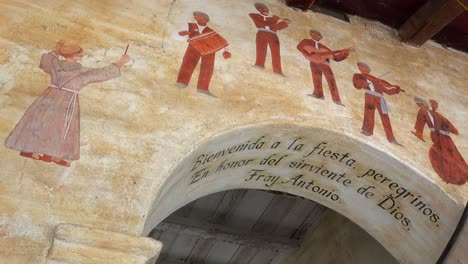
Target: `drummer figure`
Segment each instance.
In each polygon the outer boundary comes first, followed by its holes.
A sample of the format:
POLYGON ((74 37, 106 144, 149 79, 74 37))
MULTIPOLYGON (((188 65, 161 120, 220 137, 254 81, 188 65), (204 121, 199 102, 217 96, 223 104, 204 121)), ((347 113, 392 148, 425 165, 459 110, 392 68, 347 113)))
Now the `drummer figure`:
POLYGON ((180 88, 184 88, 188 86, 192 75, 200 59, 201 61, 200 72, 197 85, 197 92, 203 93, 215 97, 209 90, 210 81, 213 74, 215 59, 215 55, 217 51, 222 50, 223 57, 228 60, 231 56, 231 53, 225 49, 229 44, 225 39, 207 25, 209 18, 208 14, 198 11, 193 12, 194 19, 198 23, 188 23, 188 30, 179 32, 179 35, 184 36, 188 36, 188 45, 178 74, 176 86, 180 88))

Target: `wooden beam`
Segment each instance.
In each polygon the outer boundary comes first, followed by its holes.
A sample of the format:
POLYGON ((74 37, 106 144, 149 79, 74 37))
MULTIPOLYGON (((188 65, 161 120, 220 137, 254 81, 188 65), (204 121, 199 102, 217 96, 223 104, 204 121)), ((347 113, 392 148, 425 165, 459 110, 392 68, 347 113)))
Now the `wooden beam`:
POLYGON ((466 6, 468 5, 468 0, 428 0, 425 4, 408 19, 401 27, 399 31, 399 34, 402 41, 415 46, 420 46, 435 35, 465 10, 462 4, 466 6))
POLYGON ((287 0, 286 3, 289 6, 295 6, 302 7, 302 10, 305 11, 309 9, 314 3, 317 0, 287 0))
POLYGON ((290 253, 299 250, 299 244, 297 240, 284 239, 280 239, 274 236, 274 234, 266 235, 251 233, 245 234, 233 229, 230 229, 224 226, 214 224, 198 223, 192 219, 175 217, 171 216, 157 226, 155 229, 160 232, 164 233, 168 231, 178 234, 184 234, 198 237, 204 239, 220 241, 252 247, 260 249, 274 249, 282 252, 286 252, 290 253))
POLYGON ((320 223, 320 219, 324 216, 324 213, 328 210, 330 210, 328 208, 320 205, 321 204, 316 204, 316 206, 310 211, 308 216, 305 220, 299 227, 296 231, 293 236, 295 239, 299 239, 302 240, 305 236, 307 232, 312 231, 318 227, 316 226, 320 223))
POLYGON ((191 263, 196 264, 203 263, 212 250, 216 243, 216 239, 198 239, 197 243, 196 244, 192 249, 189 256, 185 259, 185 263, 191 263))
POLYGON ((309 9, 310 9, 310 7, 314 4, 315 0, 306 0, 305 2, 302 10, 305 11, 309 9))
POLYGON ((212 217, 211 218, 210 222, 214 224, 223 225, 226 221, 226 219, 230 213, 236 209, 239 205, 241 201, 245 196, 249 190, 243 189, 237 190, 232 190, 224 192, 223 198, 221 200, 212 217))
POLYGON ((188 263, 186 262, 182 259, 183 260, 162 260, 162 262, 159 258, 156 263, 167 264, 184 264, 188 263))

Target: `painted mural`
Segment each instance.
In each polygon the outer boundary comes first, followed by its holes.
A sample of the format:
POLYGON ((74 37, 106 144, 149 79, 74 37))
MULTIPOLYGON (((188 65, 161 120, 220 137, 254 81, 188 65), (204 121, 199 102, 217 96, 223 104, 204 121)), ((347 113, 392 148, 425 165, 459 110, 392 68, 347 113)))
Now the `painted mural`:
POLYGON ((70 162, 80 158, 80 116, 79 91, 89 84, 102 82, 120 76, 120 68, 130 60, 129 56, 125 54, 116 62, 102 68, 85 68, 79 62, 83 56, 83 49, 75 44, 67 44, 63 41, 59 41, 55 50, 43 55, 39 66, 43 71, 51 76, 50 85, 42 94, 28 109, 6 140, 4 146, 20 151, 21 156, 46 162, 52 162, 61 166, 70 167, 70 162), (65 58, 60 60, 59 56, 65 58))
POLYGON ((313 93, 309 95, 318 99, 324 99, 322 80, 324 75, 327 81, 333 102, 339 105, 344 106, 340 99, 339 92, 334 75, 330 66, 330 60, 341 61, 345 59, 349 56, 349 52, 353 52, 354 48, 350 48, 342 50, 337 50, 333 51, 323 44, 319 42, 322 38, 322 34, 315 30, 310 30, 311 39, 304 39, 298 44, 297 48, 310 63, 314 88, 313 93))
POLYGON ((430 137, 433 143, 429 151, 429 159, 434 170, 445 182, 453 184, 462 185, 466 183, 468 179, 468 165, 458 150, 450 136, 450 134, 458 135, 459 133, 456 127, 445 117, 437 111, 438 107, 438 102, 434 100, 429 100, 431 108, 430 108, 428 103, 421 98, 415 97, 414 101, 420 109, 418 112, 414 129, 412 132, 417 138, 424 142, 425 142, 423 135, 424 128, 427 126, 430 131, 430 137))
POLYGON ((267 48, 269 47, 271 54, 273 72, 280 75, 284 75, 281 66, 280 43, 277 32, 288 27, 291 22, 288 18, 280 18, 279 16, 271 14, 268 8, 265 4, 256 2, 253 6, 257 9, 258 13, 250 13, 249 15, 253 21, 257 29, 256 40, 256 60, 254 66, 261 69, 265 69, 265 64, 267 53, 267 48))
POLYGON ((194 71, 200 60, 200 71, 197 84, 197 92, 203 93, 215 97, 209 90, 210 83, 214 69, 216 52, 222 50, 222 54, 225 59, 229 59, 231 57, 231 53, 226 48, 229 44, 221 35, 206 25, 210 19, 207 14, 199 11, 195 11, 192 16, 197 23, 188 23, 188 30, 180 31, 179 35, 188 37, 188 44, 177 79, 176 87, 183 88, 187 87, 194 71))
MULTIPOLYGON (((71 161, 79 159, 80 131, 80 113, 78 93, 85 85, 101 82, 120 76, 120 67, 130 60, 126 50, 120 60, 101 69, 84 68, 79 62, 84 52, 80 46, 59 41, 56 50, 42 56, 40 67, 43 71, 51 75, 51 83, 47 90, 31 105, 5 142, 5 146, 20 151, 21 156, 69 167, 71 161)), ((208 26, 210 19, 209 15, 200 11, 193 11, 193 18, 196 23, 187 23, 187 30, 178 31, 178 35, 188 42, 177 77, 176 85, 179 89, 187 87, 198 64, 200 69, 197 84, 197 92, 216 97, 209 89, 215 66, 215 55, 219 50, 225 59, 231 58, 231 54, 227 49, 229 42, 217 32, 208 26)), ((467 165, 448 135, 449 132, 458 134, 456 128, 444 117, 436 112, 437 106, 432 100, 433 110, 429 111, 426 106, 420 110, 414 133, 422 141, 422 131, 425 124, 439 135, 445 135, 434 140, 430 153, 431 164, 438 175, 448 183, 464 184, 468 177, 467 165), (422 118, 428 115, 433 118, 422 118)), ((376 109, 379 114, 387 140, 391 143, 402 146, 395 138, 389 116, 389 106, 383 95, 394 95, 405 91, 398 86, 370 74, 371 70, 370 66, 362 62, 357 62, 360 73, 354 74, 352 83, 355 88, 365 90, 364 115, 361 133, 368 137, 374 134, 375 116, 376 109)), ((310 39, 302 39, 296 47, 310 63, 314 89, 312 94, 307 94, 318 99, 324 99, 322 80, 325 76, 334 104, 343 106, 335 78, 330 66, 331 61, 339 62, 347 59, 355 49, 351 47, 339 50, 332 50, 320 42, 324 36, 320 31, 310 29, 310 39)), ((280 44, 277 32, 290 26, 291 20, 271 14, 267 5, 258 2, 253 5, 258 12, 249 14, 257 29, 256 42, 256 67, 264 70, 268 47, 271 53, 273 72, 284 76, 281 65, 280 44)), ((420 106, 425 106, 425 103, 416 103, 420 106)))
MULTIPOLYGON (((437 47, 410 48, 393 39, 378 38, 378 33, 392 34, 389 29, 368 30, 370 22, 355 17, 349 24, 312 12, 304 13, 285 7, 283 2, 275 0, 237 2, 228 0, 176 1, 135 1, 114 6, 105 1, 80 1, 49 16, 49 4, 34 4, 18 0, 11 4, 0 1, 0 6, 8 7, 7 19, 32 16, 31 21, 10 22, 21 33, 14 34, 0 23, 0 82, 3 86, 0 90, 0 134, 5 145, 0 151, 5 158, 0 164, 8 177, 1 177, 0 191, 6 192, 8 213, 0 214, 0 237, 3 222, 14 231, 19 220, 40 230, 34 234, 40 241, 39 255, 49 244, 48 221, 71 222, 136 233, 154 228, 145 222, 151 215, 152 198, 167 190, 160 187, 170 182, 167 192, 182 190, 174 199, 163 203, 163 212, 172 210, 173 203, 181 203, 187 193, 203 193, 206 186, 225 183, 288 192, 314 198, 330 194, 327 201, 345 214, 358 207, 354 220, 372 223, 374 218, 403 234, 397 240, 382 235, 387 245, 402 244, 400 238, 406 235, 416 242, 429 242, 428 249, 448 243, 425 238, 439 235, 448 240, 458 221, 467 197, 468 166, 466 162, 466 112, 464 108, 467 56, 437 47), (25 220, 19 216, 34 206, 14 204, 26 195, 29 202, 38 200, 37 214, 25 220), (127 67, 130 60, 127 43, 131 44, 132 67, 127 67), (80 189, 75 197, 67 194, 80 189), (24 9, 27 13, 14 13, 24 9), (378 212, 378 216, 365 214, 378 212)), ((410 257, 413 249, 407 248, 404 257, 410 257)), ((58 4, 59 0, 43 0, 48 3, 58 4)), ((36 244, 35 236, 26 242, 36 244)), ((12 238, 24 236, 18 231, 12 238)))
POLYGON ((357 66, 361 73, 353 75, 353 84, 356 89, 365 89, 365 96, 363 124, 361 129, 361 133, 367 136, 373 135, 375 123, 375 111, 378 111, 388 142, 395 144, 400 145, 396 140, 394 135, 389 117, 389 106, 384 98, 384 94, 393 95, 406 91, 395 85, 393 85, 386 81, 377 77, 370 75, 371 69, 366 63, 358 62, 357 66))

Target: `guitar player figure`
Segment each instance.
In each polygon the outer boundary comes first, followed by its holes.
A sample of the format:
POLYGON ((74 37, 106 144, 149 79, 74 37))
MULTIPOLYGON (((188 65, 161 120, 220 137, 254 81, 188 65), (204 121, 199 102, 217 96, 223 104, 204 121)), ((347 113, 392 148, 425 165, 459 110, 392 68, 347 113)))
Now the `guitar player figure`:
POLYGON ((314 91, 310 96, 320 99, 324 99, 322 80, 322 73, 327 81, 333 102, 338 105, 344 106, 340 99, 338 88, 332 71, 330 67, 330 60, 341 61, 347 58, 354 49, 350 48, 346 49, 333 51, 326 46, 319 42, 322 38, 322 34, 315 30, 309 30, 311 39, 304 39, 298 44, 297 48, 310 63, 314 87, 314 91))

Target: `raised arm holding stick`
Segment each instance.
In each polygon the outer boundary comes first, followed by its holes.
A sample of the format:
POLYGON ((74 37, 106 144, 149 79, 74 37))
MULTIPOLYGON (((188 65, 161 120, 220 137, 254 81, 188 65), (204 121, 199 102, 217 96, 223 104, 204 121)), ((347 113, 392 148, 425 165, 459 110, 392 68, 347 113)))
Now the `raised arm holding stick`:
POLYGON ((41 60, 40 67, 43 71, 51 75, 50 85, 28 109, 6 140, 5 146, 20 151, 20 155, 26 157, 47 162, 53 162, 59 165, 69 167, 71 161, 80 159, 80 107, 78 98, 80 90, 89 84, 102 82, 120 76, 120 68, 130 60, 129 56, 124 54, 118 61, 101 68, 84 68, 79 62, 83 56, 83 50, 80 46, 59 41, 55 50, 43 55, 41 60), (63 61, 59 56, 64 57, 63 61))

